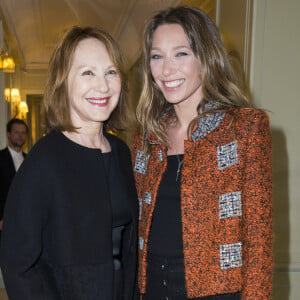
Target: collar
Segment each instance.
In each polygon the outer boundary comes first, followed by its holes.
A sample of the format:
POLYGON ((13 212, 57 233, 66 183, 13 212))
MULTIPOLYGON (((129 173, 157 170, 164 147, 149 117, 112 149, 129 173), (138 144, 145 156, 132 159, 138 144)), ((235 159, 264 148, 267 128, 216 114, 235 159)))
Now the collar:
MULTIPOLYGON (((196 142, 205 137, 217 128, 225 116, 225 112, 211 112, 213 113, 208 113, 201 116, 199 120, 198 125, 192 133, 191 136, 191 141, 196 142)), ((149 143, 150 144, 154 145, 161 144, 161 141, 157 139, 157 138, 151 131, 145 133, 145 138, 149 143)), ((209 103, 205 105, 204 110, 206 112, 216 109, 216 105, 209 103)), ((169 115, 170 117, 169 112, 168 112, 163 115, 161 123, 162 122, 168 121, 169 115)))
POLYGON ((22 151, 16 152, 18 151, 16 151, 10 147, 9 146, 7 147, 12 157, 16 157, 21 156, 23 157, 23 155, 22 151))

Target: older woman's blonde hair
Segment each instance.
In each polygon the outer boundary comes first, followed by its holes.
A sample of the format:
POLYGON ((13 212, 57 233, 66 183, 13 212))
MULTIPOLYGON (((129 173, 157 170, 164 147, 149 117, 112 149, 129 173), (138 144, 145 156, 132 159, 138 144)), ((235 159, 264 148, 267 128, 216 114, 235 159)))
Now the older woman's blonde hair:
POLYGON ((137 108, 137 118, 142 128, 142 134, 150 131, 164 143, 168 144, 168 138, 166 132, 166 125, 161 123, 161 118, 166 111, 170 112, 173 120, 177 118, 172 105, 167 102, 152 76, 150 67, 151 51, 154 33, 159 26, 165 24, 177 24, 182 27, 186 35, 193 53, 199 60, 201 64, 202 82, 202 86, 204 97, 198 108, 198 117, 191 121, 188 132, 188 136, 190 136, 191 130, 196 126, 203 111, 204 104, 213 103, 215 108, 219 111, 227 111, 233 107, 249 107, 250 105, 243 91, 239 86, 239 82, 236 77, 221 39, 220 33, 215 24, 206 13, 199 9, 189 6, 180 6, 167 9, 159 13, 149 20, 145 28, 144 32, 142 65, 143 73, 143 85, 141 94, 137 108))
POLYGON ((104 124, 105 130, 120 129, 124 128, 127 105, 126 106, 127 96, 127 82, 124 67, 123 58, 118 46, 108 32, 96 27, 81 27, 75 26, 70 29, 62 38, 54 50, 49 63, 48 74, 44 94, 42 106, 42 113, 47 131, 51 130, 66 131, 76 131, 70 116, 67 78, 73 61, 74 53, 79 42, 85 39, 92 38, 96 39, 104 44, 112 61, 119 73, 121 78, 121 91, 118 105, 109 118, 104 124))

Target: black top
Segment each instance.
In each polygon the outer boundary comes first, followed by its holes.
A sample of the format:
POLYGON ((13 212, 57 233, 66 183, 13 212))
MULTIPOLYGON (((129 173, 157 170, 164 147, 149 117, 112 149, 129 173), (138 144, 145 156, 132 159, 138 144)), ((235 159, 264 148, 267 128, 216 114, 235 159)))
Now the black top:
POLYGON ((153 215, 148 248, 149 254, 167 257, 178 257, 183 256, 182 231, 181 212, 180 185, 180 175, 176 182, 176 177, 179 163, 183 158, 183 154, 181 155, 171 155, 167 157, 167 167, 165 172, 163 175, 158 191, 155 208, 153 215))
POLYGON ((114 159, 111 152, 103 153, 104 165, 105 165, 106 173, 108 177, 109 185, 109 192, 111 201, 112 211, 112 227, 116 227, 128 224, 131 220, 131 214, 127 199, 126 198, 126 193, 124 193, 124 189, 127 186, 122 185, 121 178, 114 159))
MULTIPOLYGON (((53 132, 38 141, 27 156, 17 173, 11 187, 5 208, 1 252, 1 268, 9 299, 18 300, 57 300, 61 299, 70 300, 84 299, 97 300, 112 300, 114 270, 112 234, 112 211, 108 180, 101 151, 81 146, 68 139, 60 132, 53 132)), ((117 189, 122 190, 130 211, 130 224, 123 226, 122 261, 124 275, 122 298, 127 300, 132 299, 135 285, 136 249, 137 200, 132 171, 130 152, 126 144, 113 135, 105 135, 111 145, 113 158, 120 177, 120 185, 117 189)))
POLYGON ((113 249, 114 265, 116 270, 120 270, 122 267, 121 263, 122 255, 122 240, 123 232, 125 225, 130 223, 131 219, 131 214, 127 199, 126 198, 126 193, 124 193, 124 186, 121 181, 120 175, 113 157, 111 152, 103 153, 103 158, 109 185, 108 187, 110 196, 112 211, 112 235, 113 249))

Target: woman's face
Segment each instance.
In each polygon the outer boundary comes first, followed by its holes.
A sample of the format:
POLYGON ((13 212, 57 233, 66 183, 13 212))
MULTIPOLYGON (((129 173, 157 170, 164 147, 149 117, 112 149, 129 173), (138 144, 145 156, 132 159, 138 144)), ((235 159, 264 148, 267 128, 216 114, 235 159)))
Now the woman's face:
POLYGON ((150 67, 152 75, 156 83, 162 92, 167 101, 175 105, 187 105, 194 104, 194 107, 198 105, 202 99, 201 74, 201 64, 193 52, 190 46, 186 35, 182 27, 177 24, 163 24, 158 27, 154 33, 153 38, 152 46, 150 54, 150 67))
POLYGON ((79 42, 75 51, 72 64, 68 76, 68 90, 70 114, 74 126, 82 127, 106 121, 112 112, 117 106, 121 89, 121 80, 116 67, 110 58, 106 48, 104 44, 98 40, 93 38, 88 38, 79 42))

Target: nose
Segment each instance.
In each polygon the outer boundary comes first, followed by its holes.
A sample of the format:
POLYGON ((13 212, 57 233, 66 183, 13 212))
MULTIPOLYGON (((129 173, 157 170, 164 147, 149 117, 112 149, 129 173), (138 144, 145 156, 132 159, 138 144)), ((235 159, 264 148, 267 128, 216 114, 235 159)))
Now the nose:
POLYGON ((99 77, 96 81, 96 89, 100 91, 102 93, 107 93, 109 90, 109 83, 106 77, 104 76, 99 77))
POLYGON ((176 71, 176 66, 173 60, 169 58, 166 58, 163 63, 163 75, 165 76, 169 76, 175 73, 176 71))

